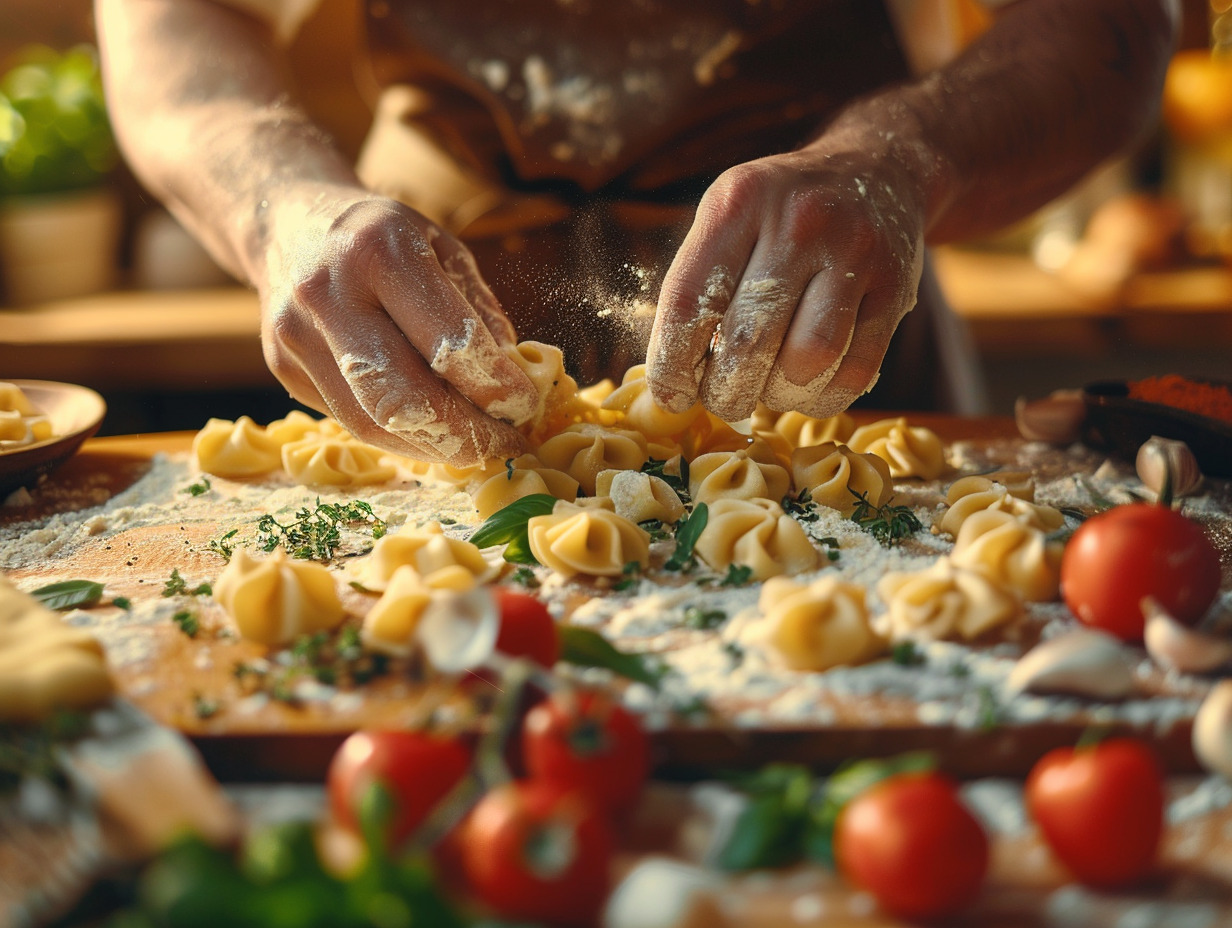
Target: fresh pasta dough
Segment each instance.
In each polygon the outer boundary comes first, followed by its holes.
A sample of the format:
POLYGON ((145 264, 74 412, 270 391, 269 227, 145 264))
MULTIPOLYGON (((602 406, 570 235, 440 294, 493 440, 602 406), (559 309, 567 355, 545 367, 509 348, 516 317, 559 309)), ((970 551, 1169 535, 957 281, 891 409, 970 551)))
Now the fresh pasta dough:
POLYGON ((576 500, 579 487, 578 481, 565 472, 544 466, 535 455, 525 454, 508 462, 500 472, 488 477, 471 493, 479 518, 485 520, 497 511, 526 496, 544 494, 568 501, 576 500))
POLYGON ((301 635, 333 629, 341 623, 344 612, 335 584, 333 572, 321 564, 290 559, 280 548, 265 558, 255 558, 238 548, 213 587, 214 598, 221 604, 242 637, 271 646, 288 644, 301 635))
POLYGON ((983 573, 1031 602, 1046 602, 1058 599, 1063 545, 1060 541, 1049 541, 1042 531, 1027 524, 1010 512, 994 509, 977 511, 967 517, 958 533, 950 559, 956 565, 983 573))
POLYGON ((415 636, 424 612, 432 600, 434 590, 425 584, 420 574, 412 566, 404 565, 394 570, 381 597, 366 613, 361 630, 361 640, 372 650, 397 657, 409 656, 415 648, 415 636))
POLYGON ((89 631, 68 625, 54 612, 18 589, 0 574, 0 722, 39 722, 57 710, 86 708, 107 700, 114 693, 114 685, 108 672, 102 646, 89 631))
POLYGON ((577 481, 582 491, 591 496, 595 494, 597 476, 603 469, 639 470, 649 459, 645 438, 639 433, 631 430, 605 428, 594 424, 583 423, 570 426, 541 444, 536 453, 545 466, 566 472, 577 481))
POLYGON ((347 487, 369 485, 386 482, 396 476, 396 468, 384 461, 385 453, 376 448, 350 439, 311 436, 282 446, 280 456, 282 467, 291 478, 304 485, 347 487))
POLYGON ((596 489, 598 496, 610 498, 616 512, 634 523, 656 520, 666 525, 672 525, 685 515, 685 506, 678 495, 667 482, 657 476, 635 471, 604 470, 598 475, 596 489))
POLYGON ((837 510, 847 518, 854 512, 861 496, 876 507, 883 506, 893 498, 893 484, 888 464, 878 455, 857 452, 847 446, 832 442, 825 442, 820 444, 798 448, 791 454, 791 470, 797 490, 807 489, 813 502, 837 510))
POLYGON ((877 585, 878 596, 886 603, 887 611, 874 619, 874 627, 890 640, 974 640, 1018 618, 1023 609, 1017 595, 982 573, 959 566, 943 558, 928 569, 912 572, 896 572, 885 575, 877 585))
POLYGON ((465 590, 494 579, 499 574, 500 566, 486 559, 480 549, 468 541, 447 536, 439 522, 430 522, 421 528, 384 536, 376 541, 371 552, 358 560, 354 568, 355 579, 364 589, 379 592, 385 590, 397 570, 404 567, 412 568, 425 586, 434 589, 465 590))
POLYGON ((784 577, 775 577, 766 581, 759 598, 758 606, 763 615, 764 641, 778 662, 790 669, 804 671, 823 671, 839 666, 855 666, 873 660, 886 652, 888 644, 870 625, 863 587, 831 577, 824 577, 807 584, 784 577))
POLYGON ((847 441, 847 445, 857 452, 876 454, 889 464, 891 476, 897 478, 917 477, 928 480, 935 479, 947 470, 943 441, 927 427, 910 427, 905 417, 885 419, 857 428, 847 441))
POLYGON ((694 501, 710 503, 723 498, 753 499, 759 497, 779 502, 791 490, 791 478, 786 469, 775 463, 765 464, 752 460, 745 450, 726 452, 711 452, 695 458, 690 464, 689 475, 690 495, 694 501))
POLYGON ((767 499, 742 500, 727 497, 709 505, 707 522, 695 544, 694 552, 714 570, 723 571, 734 564, 749 567, 755 580, 764 580, 783 574, 795 574, 817 568, 819 561, 819 553, 798 521, 786 513, 778 503, 767 499))
POLYGON ((649 535, 635 523, 620 515, 601 501, 582 506, 558 501, 551 514, 530 518, 527 528, 530 550, 539 563, 568 578, 579 574, 594 577, 619 578, 625 571, 626 565, 634 563, 644 570, 649 564, 649 535))
POLYGON ((242 416, 235 421, 211 418, 195 436, 192 447, 192 454, 199 469, 203 472, 223 478, 238 478, 263 476, 281 468, 281 445, 270 437, 264 429, 247 416, 242 416))

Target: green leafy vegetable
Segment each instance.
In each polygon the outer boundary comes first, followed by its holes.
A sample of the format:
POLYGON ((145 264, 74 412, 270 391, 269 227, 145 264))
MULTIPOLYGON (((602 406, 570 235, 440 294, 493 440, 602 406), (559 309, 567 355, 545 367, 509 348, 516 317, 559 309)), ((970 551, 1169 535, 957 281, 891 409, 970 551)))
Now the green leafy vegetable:
POLYGON ((102 583, 85 580, 69 580, 46 585, 31 592, 30 595, 48 608, 61 611, 76 608, 87 608, 96 604, 101 600, 104 588, 102 583))
POLYGON ((471 535, 470 541, 478 547, 483 548, 505 544, 504 559, 513 563, 528 564, 539 564, 530 550, 527 525, 531 518, 551 513, 557 501, 555 497, 547 494, 532 494, 517 500, 493 514, 471 535))
POLYGON ((633 654, 620 651, 599 633, 589 629, 566 624, 560 626, 561 648, 561 659, 579 666, 604 668, 633 681, 642 683, 657 690, 667 671, 656 658, 646 655, 633 654))

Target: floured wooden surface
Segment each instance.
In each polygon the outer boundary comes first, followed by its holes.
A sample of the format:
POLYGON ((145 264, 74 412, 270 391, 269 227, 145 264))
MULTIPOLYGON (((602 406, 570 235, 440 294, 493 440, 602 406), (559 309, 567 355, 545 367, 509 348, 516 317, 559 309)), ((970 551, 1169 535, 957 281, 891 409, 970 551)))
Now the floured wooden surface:
MULTIPOLYGON (((103 604, 66 614, 68 621, 97 631, 124 695, 157 719, 194 735, 215 767, 267 776, 312 776, 342 734, 361 725, 413 724, 431 710, 466 719, 468 695, 401 673, 355 688, 296 680, 291 701, 249 692, 236 678, 236 666, 284 659, 229 633, 225 614, 211 598, 161 595, 174 570, 191 586, 216 580, 225 561, 208 546, 234 528, 236 546, 251 542, 260 514, 282 518, 317 501, 366 500, 393 531, 439 520, 457 538, 469 535, 474 513, 467 493, 405 474, 391 484, 348 491, 293 486, 285 479, 244 482, 211 478, 210 490, 195 496, 186 491, 200 479, 187 458, 188 436, 154 436, 139 441, 101 440, 32 494, 0 509, 0 567, 25 591, 63 579, 91 579, 107 584, 103 604), (186 609, 197 615, 202 629, 189 639, 172 619, 186 609), (130 610, 109 604, 117 597, 131 601, 130 610)), ((624 649, 659 653, 675 670, 659 695, 638 684, 626 688, 626 699, 648 717, 662 769, 691 774, 716 767, 757 765, 776 758, 829 766, 853 756, 882 755, 920 747, 938 749, 946 766, 961 774, 1019 773, 1046 748, 1070 742, 1092 723, 1133 730, 1156 741, 1170 768, 1192 770, 1188 726, 1211 680, 1162 674, 1142 654, 1136 670, 1139 693, 1123 702, 1098 703, 1070 697, 1004 697, 1004 679, 1022 651, 1073 622, 1062 604, 1033 605, 1008 639, 982 648, 941 642, 923 647, 924 664, 904 667, 886 659, 864 667, 809 674, 779 670, 743 644, 742 632, 756 612, 758 584, 729 588, 685 582, 653 572, 627 593, 542 574, 541 594, 558 615, 601 632, 624 649), (685 628, 685 609, 720 610, 727 618, 716 631, 685 628)), ((1090 510, 1093 494, 1123 501, 1133 484, 1131 469, 1079 448, 1061 451, 1011 440, 981 440, 948 447, 955 472, 935 482, 898 481, 896 502, 912 505, 927 525, 939 514, 944 488, 956 475, 1006 466, 1035 473, 1038 502, 1090 510)), ((925 532, 898 549, 885 549, 835 514, 825 513, 807 529, 815 538, 838 537, 840 561, 819 568, 871 587, 886 571, 927 567, 950 543, 925 532)), ((1226 483, 1211 482, 1206 495, 1187 504, 1187 512, 1209 528, 1225 564, 1220 610, 1232 611, 1232 496, 1226 483)), ((372 539, 347 532, 335 564, 350 623, 357 626, 373 598, 346 587, 346 566, 372 539)), ((654 548, 659 563, 671 552, 668 540, 654 548)), ((605 671, 580 671, 585 679, 609 680, 605 671)), ((942 437, 954 438, 963 424, 950 421, 942 437)))

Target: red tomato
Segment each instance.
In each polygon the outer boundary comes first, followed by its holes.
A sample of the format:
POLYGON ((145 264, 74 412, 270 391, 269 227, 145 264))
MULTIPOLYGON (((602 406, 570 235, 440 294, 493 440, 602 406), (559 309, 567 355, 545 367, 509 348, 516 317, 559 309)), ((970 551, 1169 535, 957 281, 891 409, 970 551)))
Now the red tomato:
POLYGON ((500 612, 500 626, 496 643, 496 650, 511 656, 526 657, 546 668, 551 668, 558 660, 560 653, 560 641, 557 626, 543 602, 533 595, 506 587, 494 586, 492 592, 500 612))
POLYGON ((1099 888, 1124 885, 1152 871, 1163 829, 1164 803, 1163 775, 1152 753, 1145 744, 1128 738, 1116 738, 1088 747, 1053 749, 1034 766, 1024 787, 1028 808, 1056 857, 1082 882, 1099 888))
POLYGON ((607 820, 584 795, 546 782, 523 780, 496 787, 481 799, 463 824, 458 840, 463 874, 475 895, 505 918, 547 922, 556 925, 592 925, 609 889, 612 840, 607 820))
POLYGON ((1180 622, 1193 624, 1206 612, 1218 592, 1221 578, 1220 557, 1201 526, 1168 507, 1154 504, 1138 503, 1114 507, 1087 520, 1072 536, 1064 551, 1061 568, 1061 588, 1066 603, 1080 621, 1131 642, 1142 641, 1144 626, 1141 601, 1149 595, 1180 622))
POLYGON ((638 719, 610 697, 597 691, 578 690, 555 692, 533 707, 523 721, 522 748, 525 767, 531 777, 584 791, 602 808, 619 810, 629 807, 637 797, 650 771, 649 743, 638 719))
POLYGON ((832 846, 839 870, 850 882, 872 893, 884 909, 901 918, 931 918, 954 913, 973 900, 981 888, 988 866, 989 842, 981 825, 962 802, 952 781, 932 771, 903 773, 886 778, 855 797, 838 813, 832 846))
POLYGON ((468 771, 471 760, 470 750, 458 740, 416 731, 361 731, 349 736, 334 755, 329 768, 327 782, 332 812, 340 824, 353 831, 359 831, 358 810, 372 784, 381 783, 391 792, 396 806, 392 821, 388 825, 389 842, 395 847, 404 842, 468 771))

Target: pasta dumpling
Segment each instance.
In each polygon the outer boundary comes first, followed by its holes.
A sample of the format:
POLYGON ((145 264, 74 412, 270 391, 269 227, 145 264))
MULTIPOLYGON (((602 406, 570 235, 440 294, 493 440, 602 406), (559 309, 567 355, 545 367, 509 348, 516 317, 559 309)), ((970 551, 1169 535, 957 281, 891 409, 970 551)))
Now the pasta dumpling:
POLYGON ((877 593, 887 606, 887 612, 874 620, 874 628, 892 640, 973 640, 1016 619, 1022 612, 1021 602, 1016 594, 980 572, 961 567, 941 558, 929 569, 913 572, 896 572, 885 575, 878 584, 877 593))
POLYGON ((582 491, 591 496, 595 495, 597 475, 606 469, 629 470, 640 470, 649 458, 645 439, 640 433, 629 430, 605 428, 594 424, 583 423, 570 426, 547 440, 537 450, 538 457, 547 467, 566 472, 578 482, 582 491))
POLYGON ((281 450, 282 467, 294 480, 304 485, 334 486, 339 487, 369 485, 386 482, 396 475, 396 468, 384 461, 384 451, 353 440, 315 437, 309 437, 283 446, 281 450))
POLYGON ((885 419, 857 428, 846 443, 855 451, 874 454, 884 459, 889 464, 891 476, 895 478, 919 477, 925 479, 935 479, 945 472, 947 465, 942 440, 928 428, 908 426, 906 417, 885 419))
POLYGON ((666 525, 674 524, 685 514, 685 507, 679 496, 668 483, 659 477, 637 471, 605 470, 597 476, 596 491, 599 497, 611 499, 615 512, 635 523, 656 520, 666 525))
POLYGON ((649 565, 649 535, 635 523, 601 504, 581 506, 559 501, 551 514, 530 518, 527 526, 529 545, 532 553, 539 563, 567 578, 580 574, 589 576, 617 578, 623 575, 626 564, 636 563, 643 569, 649 565))
POLYGON ((214 598, 221 604, 242 637, 271 646, 287 644, 301 635, 332 629, 341 623, 345 614, 335 585, 334 574, 320 563, 290 560, 280 548, 264 559, 255 558, 238 548, 213 587, 214 598))
POLYGON ((578 481, 565 472, 543 466, 535 455, 525 454, 507 463, 503 470, 489 477, 471 494, 480 519, 485 519, 519 499, 529 495, 544 494, 568 501, 575 501, 579 486, 578 481))
POLYGON ((733 564, 750 567, 754 579, 763 580, 783 574, 793 574, 815 569, 820 561, 818 552, 801 525, 784 511, 778 503, 768 499, 744 500, 726 497, 709 505, 707 522, 695 544, 694 552, 714 570, 723 571, 733 564))
POLYGON ((425 610, 432 600, 433 590, 425 584, 419 573, 412 567, 403 565, 395 570, 380 598, 365 615, 361 631, 361 639, 367 647, 374 651, 398 657, 409 656, 414 649, 416 633, 425 610))
POLYGON ((663 409, 655 403, 647 385, 645 377, 645 363, 631 366, 625 373, 622 382, 602 403, 603 410, 623 412, 623 427, 637 430, 648 438, 665 438, 675 436, 685 431, 705 412, 699 402, 683 413, 673 413, 663 409))
POLYGON ((211 418, 194 438, 192 448, 194 460, 201 471, 224 478, 248 477, 265 475, 280 468, 282 446, 268 435, 264 429, 246 415, 234 421, 211 418))
POLYGON ((752 460, 746 451, 709 452, 691 461, 689 472, 690 494, 694 501, 710 503, 722 498, 734 498, 745 499, 762 498, 779 501, 791 490, 791 478, 786 469, 776 464, 765 464, 752 460))
POLYGON ((803 583, 784 577, 776 577, 766 581, 759 598, 759 608, 764 616, 764 639, 778 662, 793 670, 822 671, 839 666, 855 666, 877 658, 887 650, 887 642, 870 626, 863 587, 827 576, 811 583, 803 583))
POLYGON ((563 352, 555 346, 535 341, 523 341, 506 349, 506 353, 525 373, 537 390, 538 402, 534 413, 521 428, 524 434, 539 440, 578 420, 587 409, 586 404, 578 399, 578 384, 565 370, 563 352))
POLYGON ((993 509, 1010 513, 1026 524, 1045 532, 1051 532, 1063 527, 1065 515, 1053 507, 1037 504, 1011 494, 1006 486, 988 479, 973 477, 961 480, 952 485, 947 496, 950 504, 937 524, 938 531, 956 537, 966 519, 976 512, 993 509))
POLYGON ((499 565, 487 560, 480 549, 469 541, 447 536, 438 522, 430 522, 421 528, 383 536, 374 545, 372 551, 356 562, 355 578, 364 589, 383 592, 399 568, 408 567, 414 570, 423 585, 429 588, 462 591, 496 578, 500 569, 499 565))
POLYGON ((773 445, 776 439, 784 444, 787 455, 797 448, 829 442, 845 443, 855 431, 854 421, 849 414, 841 412, 832 417, 818 418, 793 410, 777 414, 760 403, 751 420, 752 434, 766 437, 773 445))
POLYGON ((1043 532, 1025 523, 1011 513, 992 509, 973 513, 963 523, 950 556, 951 561, 958 566, 979 571, 1011 589, 1030 602, 1046 602, 1058 599, 1063 543, 1048 541, 1043 532))
POLYGON ((268 437, 279 445, 284 445, 310 437, 339 438, 351 438, 350 433, 346 432, 336 420, 327 417, 318 419, 300 410, 293 410, 285 417, 271 422, 265 426, 265 432, 268 437))
POLYGON ((889 466, 883 458, 873 454, 859 452, 833 441, 795 449, 791 456, 792 475, 797 488, 808 490, 813 501, 836 510, 848 517, 854 512, 861 495, 877 508, 886 504, 893 498, 893 484, 889 466))

